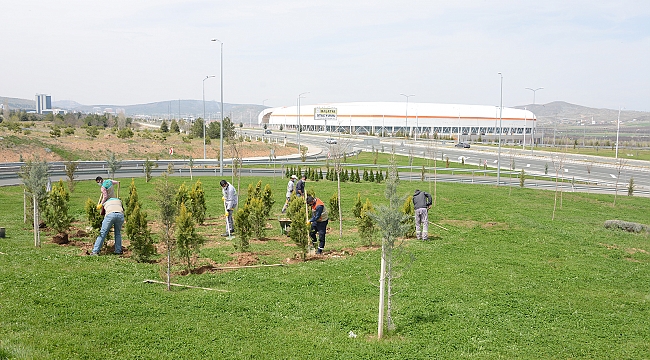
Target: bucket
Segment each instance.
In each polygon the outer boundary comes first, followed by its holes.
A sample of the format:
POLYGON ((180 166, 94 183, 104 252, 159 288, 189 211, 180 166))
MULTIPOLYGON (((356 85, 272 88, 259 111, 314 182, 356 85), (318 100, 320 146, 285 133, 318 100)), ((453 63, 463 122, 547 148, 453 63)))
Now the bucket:
POLYGON ((0 227, 0 238, 5 238, 5 229, 4 227, 0 227))

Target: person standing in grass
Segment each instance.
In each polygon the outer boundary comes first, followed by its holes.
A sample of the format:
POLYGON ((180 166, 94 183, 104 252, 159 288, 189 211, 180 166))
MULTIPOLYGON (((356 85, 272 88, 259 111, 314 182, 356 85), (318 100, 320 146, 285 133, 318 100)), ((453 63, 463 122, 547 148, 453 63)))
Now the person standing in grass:
POLYGON ((97 176, 95 180, 100 187, 102 195, 100 199, 99 204, 103 205, 107 201, 112 198, 118 198, 115 194, 115 186, 116 184, 118 189, 117 193, 119 194, 119 190, 120 182, 115 180, 109 179, 104 180, 101 176, 97 176))
POLYGON ((307 203, 312 209, 312 218, 307 221, 311 224, 309 233, 313 246, 316 247, 316 233, 318 233, 318 238, 319 242, 316 254, 322 254, 325 244, 325 238, 328 221, 328 213, 322 200, 311 196, 307 196, 307 203))
POLYGON ((415 213, 415 217, 416 235, 417 239, 428 240, 428 210, 431 206, 432 202, 432 196, 426 192, 422 192, 418 189, 416 189, 413 196, 412 200, 414 205, 415 213))
POLYGON ((121 231, 124 220, 124 212, 121 201, 116 198, 110 198, 102 204, 98 204, 98 209, 101 205, 104 209, 105 215, 101 228, 100 233, 95 242, 91 255, 95 256, 99 255, 101 249, 108 233, 112 227, 114 228, 115 242, 114 253, 118 255, 122 255, 122 244, 121 231))
POLYGON ((305 195, 305 191, 306 175, 302 174, 301 178, 296 184, 295 188, 296 196, 301 197, 305 195))
POLYGON ((290 179, 287 185, 286 198, 285 204, 284 205, 281 211, 283 213, 285 213, 287 208, 289 204, 290 198, 295 189, 295 182, 297 178, 297 176, 295 175, 291 175, 290 179))
POLYGON ((222 188, 223 199, 227 218, 226 231, 222 236, 228 236, 233 235, 235 230, 234 227, 233 212, 238 203, 237 192, 233 185, 228 183, 226 180, 221 180, 220 184, 222 188))

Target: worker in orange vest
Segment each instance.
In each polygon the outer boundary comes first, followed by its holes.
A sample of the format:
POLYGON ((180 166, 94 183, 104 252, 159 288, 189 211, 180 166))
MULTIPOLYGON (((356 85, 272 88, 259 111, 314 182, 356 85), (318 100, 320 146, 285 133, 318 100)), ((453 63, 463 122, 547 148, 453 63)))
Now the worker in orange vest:
POLYGON ((318 238, 319 242, 316 254, 322 254, 325 244, 325 237, 328 221, 328 213, 323 202, 318 198, 307 196, 307 203, 312 209, 312 216, 309 221, 311 225, 309 234, 312 241, 313 246, 316 247, 316 232, 319 236, 318 238))

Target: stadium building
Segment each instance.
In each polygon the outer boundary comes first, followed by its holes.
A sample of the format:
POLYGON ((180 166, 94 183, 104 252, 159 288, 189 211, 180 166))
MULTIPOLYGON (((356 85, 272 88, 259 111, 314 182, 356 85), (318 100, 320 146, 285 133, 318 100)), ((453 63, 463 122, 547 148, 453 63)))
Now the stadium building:
POLYGON ((500 130, 503 141, 521 143, 526 136, 526 143, 530 142, 531 135, 535 134, 536 120, 535 116, 531 111, 511 108, 503 108, 503 114, 499 114, 499 106, 421 103, 386 102, 355 102, 353 103, 334 103, 310 105, 270 108, 261 112, 258 118, 258 123, 274 129, 296 130, 300 125, 304 131, 343 132, 353 134, 369 134, 389 136, 401 136, 408 134, 412 137, 427 137, 452 138, 461 141, 483 139, 489 141, 498 138, 500 130))

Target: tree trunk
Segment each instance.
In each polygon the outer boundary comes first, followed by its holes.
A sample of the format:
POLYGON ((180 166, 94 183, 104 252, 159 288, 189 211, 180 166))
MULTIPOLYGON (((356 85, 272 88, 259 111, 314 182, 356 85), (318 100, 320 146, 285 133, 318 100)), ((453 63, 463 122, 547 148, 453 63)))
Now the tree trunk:
POLYGON ((340 176, 340 167, 337 173, 337 190, 338 204, 339 224, 339 240, 343 239, 342 238, 342 222, 341 201, 341 197, 340 176))
POLYGON ((36 247, 40 247, 41 245, 40 240, 39 219, 38 206, 38 202, 36 197, 34 194, 33 199, 34 208, 33 212, 33 216, 34 238, 34 243, 36 247))
POLYGON ((385 294, 385 281, 386 267, 385 239, 382 242, 382 249, 380 271, 380 295, 379 304, 378 327, 378 339, 381 339, 383 336, 383 326, 384 312, 385 304, 384 306, 385 294))

